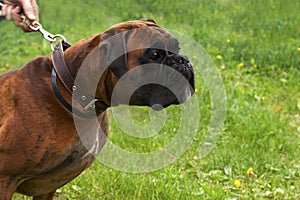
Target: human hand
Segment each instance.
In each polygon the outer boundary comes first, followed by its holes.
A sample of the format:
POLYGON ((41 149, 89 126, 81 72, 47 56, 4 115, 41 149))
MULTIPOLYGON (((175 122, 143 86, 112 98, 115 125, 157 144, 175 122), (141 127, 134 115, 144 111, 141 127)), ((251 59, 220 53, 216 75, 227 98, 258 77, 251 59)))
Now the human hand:
POLYGON ((7 20, 11 20, 18 26, 22 28, 25 32, 29 32, 32 31, 27 24, 22 21, 21 17, 21 13, 23 13, 29 21, 38 21, 38 8, 37 4, 35 0, 4 0, 4 5, 2 8, 2 16, 4 16, 7 20))

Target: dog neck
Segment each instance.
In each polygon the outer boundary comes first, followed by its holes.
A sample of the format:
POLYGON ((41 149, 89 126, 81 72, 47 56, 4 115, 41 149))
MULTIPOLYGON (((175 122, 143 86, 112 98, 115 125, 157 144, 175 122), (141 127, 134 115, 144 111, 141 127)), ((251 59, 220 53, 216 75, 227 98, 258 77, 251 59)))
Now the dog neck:
POLYGON ((99 45, 100 41, 100 35, 96 35, 89 38, 86 38, 79 41, 66 50, 64 54, 65 56, 65 60, 70 72, 73 77, 76 77, 77 73, 83 62, 89 53, 95 48, 99 45))
POLYGON ((101 39, 101 33, 92 37, 81 40, 70 47, 64 52, 64 56, 65 62, 72 76, 79 82, 80 86, 84 89, 90 94, 95 94, 95 90, 90 88, 95 88, 95 83, 97 86, 96 95, 95 97, 103 100, 107 106, 111 106, 111 94, 116 81, 116 77, 111 73, 106 68, 104 60, 105 54, 101 53, 98 47, 100 43, 101 39))

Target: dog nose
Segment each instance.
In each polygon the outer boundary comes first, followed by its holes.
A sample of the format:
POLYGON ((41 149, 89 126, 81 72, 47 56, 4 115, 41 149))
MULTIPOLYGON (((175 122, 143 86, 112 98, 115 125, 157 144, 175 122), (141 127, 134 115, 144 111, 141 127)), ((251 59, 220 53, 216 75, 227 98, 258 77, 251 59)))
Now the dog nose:
POLYGON ((171 59, 169 60, 171 60, 171 64, 175 64, 184 65, 188 64, 189 62, 186 56, 178 55, 171 55, 171 59))
POLYGON ((184 62, 183 58, 180 56, 176 56, 178 57, 175 57, 174 61, 178 64, 183 64, 184 62))

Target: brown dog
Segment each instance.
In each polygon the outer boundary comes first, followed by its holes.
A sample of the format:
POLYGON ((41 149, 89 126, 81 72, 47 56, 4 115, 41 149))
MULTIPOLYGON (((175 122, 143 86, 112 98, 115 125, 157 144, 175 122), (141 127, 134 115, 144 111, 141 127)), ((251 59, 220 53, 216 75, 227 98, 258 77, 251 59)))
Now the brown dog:
POLYGON ((114 26, 103 33, 80 41, 71 47, 66 44, 58 45, 52 57, 37 57, 18 70, 4 74, 0 78, 0 200, 10 200, 15 191, 26 195, 33 196, 33 199, 52 199, 57 188, 61 187, 76 177, 85 169, 90 166, 103 145, 108 132, 107 125, 107 108, 121 104, 148 106, 158 109, 186 101, 194 93, 194 76, 192 68, 186 57, 178 54, 179 50, 178 41, 170 33, 163 29, 152 20, 141 20, 122 23, 114 26), (184 77, 185 81, 179 81, 175 73, 159 68, 163 65, 168 66, 184 77), (142 83, 150 74, 157 78, 158 85, 150 78, 146 84, 142 83), (130 71, 136 67, 136 73, 126 76, 130 71), (74 120, 80 121, 80 129, 75 125, 74 120), (93 117, 99 121, 100 126, 92 121, 93 117), (113 90, 118 90, 117 94, 113 100, 113 90), (124 80, 122 84, 117 84, 120 79, 124 80), (137 68, 141 65, 147 65, 148 67, 137 68), (158 83, 165 83, 164 87, 158 83), (78 77, 75 81, 72 77, 78 77), (170 91, 169 87, 173 87, 170 91))

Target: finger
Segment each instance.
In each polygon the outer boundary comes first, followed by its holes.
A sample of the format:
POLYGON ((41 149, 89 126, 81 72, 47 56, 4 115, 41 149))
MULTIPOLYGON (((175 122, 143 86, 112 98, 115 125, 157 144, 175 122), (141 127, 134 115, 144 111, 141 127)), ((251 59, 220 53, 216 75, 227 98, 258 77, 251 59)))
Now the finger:
POLYGON ((22 28, 24 32, 30 32, 32 31, 28 25, 29 24, 24 23, 22 19, 21 20, 21 16, 20 13, 22 9, 20 8, 22 7, 17 6, 15 7, 11 10, 11 13, 12 19, 15 24, 16 25, 22 28))
POLYGON ((23 22, 23 21, 20 14, 21 8, 18 6, 12 10, 12 14, 14 23, 18 26, 22 28, 24 32, 29 32, 33 31, 28 25, 27 23, 23 22))
POLYGON ((6 11, 7 5, 5 3, 2 7, 1 12, 2 10, 1 16, 6 16, 6 11))
POLYGON ((11 11, 11 13, 13 22, 17 25, 19 25, 22 21, 20 13, 21 9, 19 6, 14 7, 11 11))
POLYGON ((12 5, 8 5, 5 10, 6 13, 5 14, 6 20, 11 20, 12 18, 12 13, 11 15, 12 9, 15 7, 12 5))
POLYGON ((37 20, 36 13, 34 9, 35 5, 33 5, 31 1, 23 1, 22 0, 21 5, 23 9, 24 14, 29 20, 33 21, 37 20))
POLYGON ((24 32, 32 32, 33 30, 29 28, 29 27, 26 23, 22 22, 20 22, 17 26, 21 27, 22 28, 24 32))

